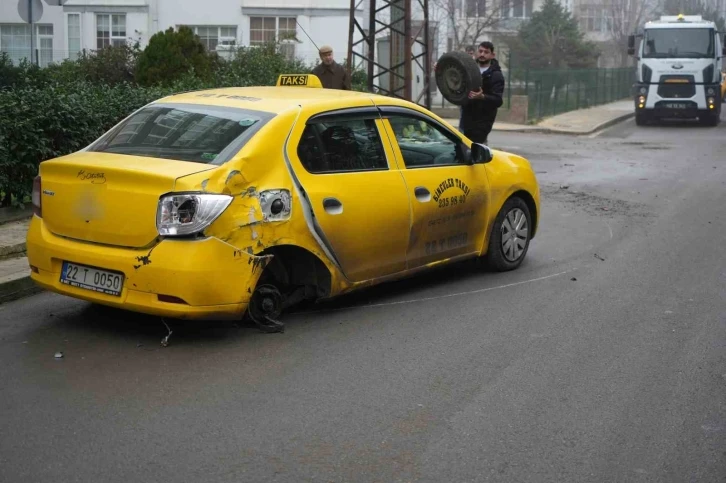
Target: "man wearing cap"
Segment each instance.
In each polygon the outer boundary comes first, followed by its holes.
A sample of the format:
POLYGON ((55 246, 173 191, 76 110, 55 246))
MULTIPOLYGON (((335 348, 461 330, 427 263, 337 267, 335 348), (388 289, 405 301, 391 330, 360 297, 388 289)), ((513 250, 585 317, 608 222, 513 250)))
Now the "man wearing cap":
POLYGON ((351 90, 350 78, 344 68, 333 59, 333 51, 330 46, 326 45, 319 49, 320 58, 322 62, 311 71, 319 78, 324 88, 333 89, 351 90))

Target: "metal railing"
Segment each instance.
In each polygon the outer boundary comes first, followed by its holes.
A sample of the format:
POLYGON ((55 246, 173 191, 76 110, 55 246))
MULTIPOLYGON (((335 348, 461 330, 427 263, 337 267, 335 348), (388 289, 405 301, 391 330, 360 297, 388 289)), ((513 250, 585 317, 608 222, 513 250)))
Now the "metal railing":
MULTIPOLYGON (((509 109, 511 105, 511 98, 516 95, 528 97, 528 119, 535 121, 551 116, 571 111, 617 101, 630 96, 635 77, 635 71, 632 67, 620 68, 562 69, 514 69, 502 71, 505 79, 505 88, 502 109, 509 109)), ((436 106, 443 108, 459 108, 441 97, 436 106)))
POLYGON ((617 101, 629 96, 635 79, 635 72, 633 68, 624 68, 575 69, 557 70, 515 70, 507 77, 507 97, 514 95, 526 95, 528 99, 528 119, 535 120, 571 111, 617 101))

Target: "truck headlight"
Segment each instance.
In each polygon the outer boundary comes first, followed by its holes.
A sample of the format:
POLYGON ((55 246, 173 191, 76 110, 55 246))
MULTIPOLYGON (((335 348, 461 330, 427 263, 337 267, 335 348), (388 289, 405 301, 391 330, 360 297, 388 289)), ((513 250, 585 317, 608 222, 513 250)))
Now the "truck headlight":
POLYGON ((710 96, 714 96, 715 94, 715 89, 713 87, 709 87, 708 89, 707 87, 707 95, 710 96))
POLYGON ((644 87, 640 87, 639 92, 644 95, 647 94, 647 87, 643 86, 644 87))

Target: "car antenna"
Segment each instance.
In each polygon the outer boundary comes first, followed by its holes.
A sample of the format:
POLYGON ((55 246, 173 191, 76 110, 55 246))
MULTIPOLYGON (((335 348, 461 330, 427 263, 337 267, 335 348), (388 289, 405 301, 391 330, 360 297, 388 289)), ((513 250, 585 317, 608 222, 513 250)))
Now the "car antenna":
POLYGON ((303 27, 301 26, 297 20, 298 19, 295 19, 296 23, 301 29, 311 42, 312 42, 316 49, 317 50, 319 51, 319 47, 317 46, 313 40, 307 33, 303 27))

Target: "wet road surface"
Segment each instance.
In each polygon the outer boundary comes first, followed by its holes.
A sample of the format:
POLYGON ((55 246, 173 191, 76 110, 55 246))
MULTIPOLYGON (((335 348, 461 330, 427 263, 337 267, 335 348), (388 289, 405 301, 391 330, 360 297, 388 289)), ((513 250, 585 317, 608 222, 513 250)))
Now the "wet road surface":
POLYGON ((285 334, 262 334, 252 327, 233 323, 173 324, 169 347, 159 345, 167 330, 158 319, 106 309, 48 293, 0 306, 0 481, 381 481, 573 481, 724 481, 726 468, 726 182, 726 122, 713 129, 676 124, 637 128, 632 120, 590 137, 494 133, 492 145, 529 157, 543 189, 541 227, 520 270, 499 275, 468 262, 287 315, 285 334))

